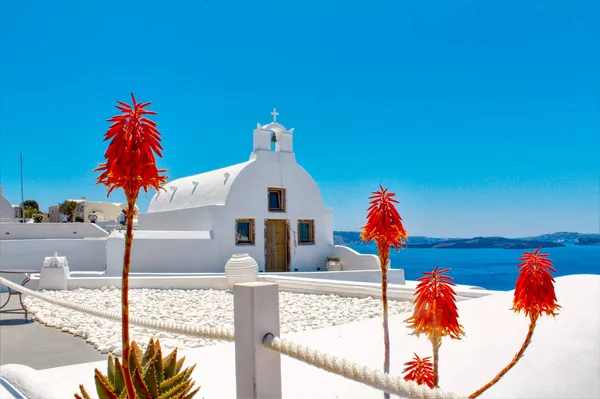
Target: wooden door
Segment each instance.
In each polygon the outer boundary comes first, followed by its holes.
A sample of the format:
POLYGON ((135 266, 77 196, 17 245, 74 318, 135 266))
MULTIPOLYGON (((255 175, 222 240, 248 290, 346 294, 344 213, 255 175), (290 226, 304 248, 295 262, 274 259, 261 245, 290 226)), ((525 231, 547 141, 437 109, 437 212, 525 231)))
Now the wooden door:
POLYGON ((267 220, 266 223, 265 235, 266 255, 266 272, 283 272, 288 271, 287 258, 287 247, 288 241, 287 232, 287 228, 285 220, 267 220))

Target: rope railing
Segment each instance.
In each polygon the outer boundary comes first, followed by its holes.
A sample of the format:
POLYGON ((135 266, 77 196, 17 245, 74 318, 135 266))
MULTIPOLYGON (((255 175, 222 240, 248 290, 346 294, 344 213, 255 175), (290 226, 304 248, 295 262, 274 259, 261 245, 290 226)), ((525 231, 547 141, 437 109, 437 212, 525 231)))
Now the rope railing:
MULTIPOLYGON (((203 327, 186 324, 176 323, 159 320, 152 320, 130 315, 129 321, 131 325, 163 331, 208 339, 213 339, 227 341, 234 341, 234 330, 232 329, 203 327)), ((81 312, 105 319, 121 322, 121 313, 107 311, 94 308, 89 306, 67 302, 29 289, 0 277, 0 284, 4 285, 14 290, 38 299, 44 300, 57 306, 81 312)))
POLYGON ((412 381, 405 381, 403 378, 383 373, 381 371, 357 364, 345 359, 330 355, 297 343, 277 337, 272 334, 267 334, 263 339, 263 346, 303 362, 338 375, 364 384, 379 390, 410 399, 456 399, 460 397, 452 393, 446 393, 439 388, 431 389, 424 385, 419 385, 412 381))

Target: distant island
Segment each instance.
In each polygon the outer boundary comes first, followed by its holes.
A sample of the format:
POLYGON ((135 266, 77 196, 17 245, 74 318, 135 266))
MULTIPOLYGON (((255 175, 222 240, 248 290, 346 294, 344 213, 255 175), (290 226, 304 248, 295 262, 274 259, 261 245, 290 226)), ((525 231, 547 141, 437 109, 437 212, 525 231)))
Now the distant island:
MULTIPOLYGON (((586 234, 567 232, 557 232, 559 233, 545 234, 532 237, 516 238, 512 239, 501 237, 476 237, 468 239, 460 238, 440 238, 421 236, 410 236, 406 246, 409 248, 428 248, 451 249, 467 249, 471 248, 476 249, 492 248, 513 249, 527 249, 555 247, 564 247, 568 244, 577 245, 600 245, 600 234, 586 234)), ((334 245, 360 245, 365 243, 360 238, 360 232, 342 231, 334 231, 334 245)))
POLYGON ((600 237, 582 237, 574 244, 577 245, 581 245, 585 246, 585 245, 589 246, 594 245, 600 246, 600 237))
POLYGON ((523 249, 554 247, 565 247, 565 244, 545 241, 539 241, 515 239, 511 239, 500 237, 476 237, 471 239, 463 239, 449 240, 437 243, 425 244, 413 244, 407 243, 407 247, 420 248, 433 248, 456 249, 481 248, 523 249))

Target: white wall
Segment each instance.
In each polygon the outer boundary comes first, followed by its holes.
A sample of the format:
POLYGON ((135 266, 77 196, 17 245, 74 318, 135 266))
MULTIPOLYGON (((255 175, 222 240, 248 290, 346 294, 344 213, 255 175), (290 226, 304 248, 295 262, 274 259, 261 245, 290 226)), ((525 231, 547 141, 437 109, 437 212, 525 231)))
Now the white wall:
MULTIPOLYGON (((337 271, 325 272, 321 271, 317 272, 306 272, 296 273, 292 272, 284 273, 265 273, 260 275, 266 278, 274 276, 285 276, 303 278, 328 280, 351 281, 355 282, 376 283, 381 284, 381 270, 358 270, 356 271, 337 271)), ((404 270, 400 269, 390 269, 388 272, 388 284, 405 284, 405 279, 404 270)))
MULTIPOLYGON (((130 276, 129 281, 129 285, 131 289, 149 288, 150 289, 210 289, 227 290, 229 286, 225 276, 145 276, 144 277, 130 276)), ((70 277, 68 280, 68 290, 72 290, 77 288, 96 289, 106 286, 121 287, 121 277, 70 277)))
POLYGON ((195 239, 138 239, 134 238, 132 246, 132 254, 131 271, 141 273, 154 273, 158 272, 177 273, 224 272, 224 264, 220 264, 215 261, 216 247, 213 240, 195 239))
MULTIPOLYGON (((281 291, 318 294, 331 294, 352 297, 368 297, 381 298, 381 287, 380 283, 345 281, 332 281, 320 278, 318 279, 292 277, 288 275, 279 275, 268 274, 264 275, 259 275, 259 281, 278 283, 281 291)), ((406 285, 393 283, 388 285, 387 296, 390 300, 410 301, 414 300, 414 293, 416 289, 416 284, 406 285)), ((456 286, 455 289, 457 301, 461 301, 493 294, 497 291, 492 291, 473 289, 469 286, 456 286)))
MULTIPOLYGON (((97 226, 109 232, 116 228, 118 226, 117 225, 116 221, 101 221, 95 223, 97 226)), ((134 229, 135 227, 135 221, 134 223, 134 229)))
MULTIPOLYGON (((89 221, 88 216, 91 212, 95 212, 98 217, 98 221, 115 221, 117 217, 122 211, 122 209, 127 209, 128 206, 126 202, 122 203, 117 203, 98 201, 87 201, 87 199, 82 199, 78 200, 70 200, 78 203, 74 213, 74 217, 82 217, 85 223, 89 221)), ((49 206, 49 221, 55 223, 62 222, 62 215, 59 210, 57 205, 49 206)), ((139 214, 139 209, 136 205, 135 209, 139 214)))
POLYGON ((0 186, 0 218, 2 218, 11 219, 15 217, 15 211, 10 202, 3 196, 2 191, 2 186, 0 186))
MULTIPOLYGON (((90 213, 95 212, 97 215, 99 221, 115 221, 122 210, 128 208, 127 202, 121 203, 116 203, 93 201, 86 201, 79 202, 75 216, 81 216, 85 222, 89 221, 88 217, 90 213)), ((137 213, 139 213, 139 209, 136 205, 135 209, 137 213)))
MULTIPOLYGON (((131 273, 223 273, 225 265, 231 255, 222 256, 217 253, 218 246, 213 235, 206 234, 207 238, 184 239, 180 238, 172 239, 167 237, 177 232, 157 232, 141 231, 143 233, 153 233, 134 236, 132 251, 131 273)), ((347 263, 357 267, 359 271, 339 274, 339 272, 324 272, 326 265, 324 259, 319 257, 311 264, 312 268, 306 268, 305 271, 315 271, 319 268, 324 271, 315 273, 320 278, 339 278, 351 281, 367 281, 380 282, 380 271, 377 258, 373 255, 365 255, 359 254, 349 248, 328 246, 328 256, 336 256, 342 254, 347 263), (342 248, 335 251, 332 255, 334 248, 342 248)), ((121 232, 113 231, 107 240, 106 249, 107 276, 121 276, 125 238, 121 232)), ((402 276, 392 282, 400 284, 404 284, 404 272, 400 270, 390 270, 390 276, 394 275, 402 276)), ((249 249, 256 249, 256 246, 249 246, 249 249)), ((264 262, 262 266, 259 270, 264 271, 264 262)), ((244 252, 242 248, 236 252, 244 252)))
POLYGON ((52 256, 56 251, 61 256, 66 256, 69 262, 70 271, 101 271, 105 269, 106 249, 106 239, 100 238, 94 239, 56 239, 34 240, 0 240, 0 268, 5 269, 41 269, 45 257, 52 256))
MULTIPOLYGON (((182 238, 172 239, 165 235, 161 237, 159 232, 152 232, 159 234, 147 235, 136 238, 135 232, 132 247, 131 264, 130 273, 224 273, 224 264, 220 265, 215 260, 215 245, 213 239, 209 238, 203 239, 196 238, 188 239, 182 238)), ((113 231, 107 240, 105 256, 108 276, 120 276, 122 272, 123 258, 125 241, 124 235, 117 231, 113 231)))
MULTIPOLYGON (((380 263, 379 259, 376 255, 368 254, 361 254, 351 248, 344 246, 335 246, 331 248, 331 257, 339 257, 342 264, 343 270, 380 270, 380 263)), ((391 268, 391 260, 389 263, 391 268)))
POLYGON ((215 220, 215 213, 224 206, 213 205, 213 206, 200 207, 185 209, 180 209, 164 212, 141 213, 138 217, 138 225, 140 229, 147 230, 166 230, 189 231, 209 231, 213 229, 213 220, 215 220))
POLYGON ((91 223, 0 223, 0 240, 40 239, 73 239, 89 237, 104 237, 109 236, 107 232, 99 227, 91 223))

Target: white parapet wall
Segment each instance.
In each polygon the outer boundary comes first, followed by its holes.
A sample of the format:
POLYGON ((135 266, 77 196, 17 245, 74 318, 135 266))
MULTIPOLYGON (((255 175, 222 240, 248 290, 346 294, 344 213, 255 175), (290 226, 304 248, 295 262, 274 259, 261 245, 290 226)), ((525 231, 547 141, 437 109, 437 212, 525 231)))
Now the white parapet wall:
POLYGON ((109 236, 107 231, 92 223, 0 223, 0 241, 7 240, 42 239, 79 239, 93 237, 100 238, 109 236))
MULTIPOLYGON (((145 231, 137 230, 134 235, 132 245, 131 266, 130 271, 137 273, 223 273, 224 265, 216 260, 215 243, 209 231, 145 231)), ((108 276, 120 276, 122 269, 125 240, 123 233, 114 229, 107 239, 106 252, 105 256, 108 276)))
MULTIPOLYGON (((381 284, 381 271, 379 270, 354 270, 332 271, 306 272, 265 273, 259 274, 264 277, 281 276, 286 277, 309 278, 314 278, 324 280, 350 281, 357 282, 374 283, 381 284)), ((387 276, 389 284, 405 284, 405 277, 404 270, 400 269, 390 269, 387 276)))
MULTIPOLYGON (((319 273, 294 273, 294 276, 268 273, 259 273, 258 281, 277 283, 282 291, 312 294, 336 295, 354 297, 381 297, 381 284, 377 282, 371 282, 342 280, 352 272, 338 272, 338 280, 327 279, 328 272, 319 273), (300 277, 304 274, 314 276, 315 278, 300 277)), ((147 288, 152 289, 180 289, 184 290, 205 289, 228 290, 229 286, 225 275, 209 273, 205 274, 138 274, 132 273, 130 277, 130 288, 135 289, 147 288)), ((90 289, 96 289, 113 286, 121 287, 121 276, 93 275, 85 275, 85 273, 71 273, 66 287, 70 290, 79 288, 90 289)), ((406 284, 398 284, 393 282, 404 278, 402 270, 389 270, 391 282, 388 286, 388 295, 390 299, 403 301, 413 300, 417 282, 406 280, 406 284)), ((472 299, 497 293, 497 291, 490 291, 471 286, 457 285, 455 289, 458 300, 472 299)), ((27 287, 37 289, 39 282, 39 275, 34 275, 27 287)), ((348 278, 354 278, 362 274, 357 273, 348 278)), ((373 280, 374 276, 366 277, 373 280)), ((362 273, 363 277, 370 275, 362 273)))
POLYGON ((343 270, 380 270, 380 263, 378 258, 376 255, 368 254, 361 254, 349 247, 336 245, 331 247, 330 253, 330 257, 339 257, 342 264, 343 270))
MULTIPOLYGON (((271 282, 279 284, 280 290, 284 291, 314 294, 330 294, 353 297, 370 297, 381 298, 381 283, 376 283, 358 282, 350 281, 330 280, 315 278, 309 278, 293 277, 281 275, 272 275, 259 274, 259 281, 271 282)), ((410 281, 410 284, 389 284, 387 294, 389 299, 403 301, 413 301, 416 287, 416 283, 410 281)), ((490 295, 498 291, 489 291, 470 286, 456 286, 455 289, 457 296, 457 300, 465 300, 490 295)))
MULTIPOLYGON (((132 289, 140 289, 144 288, 151 289, 170 289, 193 290, 205 289, 226 290, 229 288, 227 280, 224 275, 192 276, 172 276, 154 275, 152 276, 133 276, 129 278, 129 287, 132 289)), ((68 289, 71 290, 78 288, 93 289, 98 289, 104 286, 108 287, 112 286, 120 288, 121 284, 121 277, 70 277, 68 281, 68 289)))
MULTIPOLYGON (((217 290, 226 290, 230 288, 224 274, 188 275, 157 274, 149 275, 139 275, 131 274, 129 280, 129 287, 132 289, 169 289, 192 290, 212 289, 217 290)), ((83 273, 71 273, 67 281, 67 289, 72 290, 80 288, 85 289, 99 289, 113 286, 119 288, 121 287, 121 277, 101 275, 86 275, 83 273)), ((35 290, 39 289, 40 275, 32 275, 31 281, 25 287, 35 290)), ((20 283, 24 276, 19 276, 20 280, 13 277, 16 275, 8 275, 2 274, 1 276, 16 283, 20 283)))
MULTIPOLYGON (((106 264, 106 238, 109 233, 93 224, 87 223, 0 223, 0 269, 41 270, 45 257, 58 253, 61 256, 66 256, 70 263, 70 269, 74 271, 104 271, 106 264)), ((22 280, 22 276, 18 275, 10 279, 13 281, 22 280)))
POLYGON ((67 257, 71 271, 104 271, 106 262, 106 238, 86 238, 84 239, 30 239, 8 240, 0 240, 0 268, 5 269, 36 269, 40 270, 44 261, 45 257, 53 255, 56 251, 58 255, 67 257))

